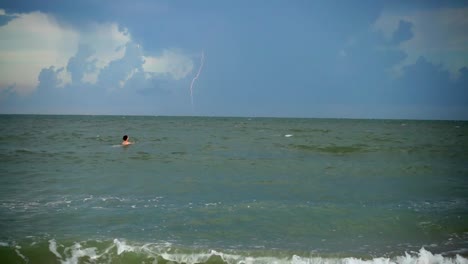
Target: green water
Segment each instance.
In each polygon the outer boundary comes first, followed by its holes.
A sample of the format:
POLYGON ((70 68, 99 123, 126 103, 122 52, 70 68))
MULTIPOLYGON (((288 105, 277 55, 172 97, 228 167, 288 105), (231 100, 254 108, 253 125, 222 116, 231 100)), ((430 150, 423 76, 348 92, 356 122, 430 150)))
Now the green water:
MULTIPOLYGON (((423 247, 430 252, 453 256, 457 253, 467 255, 468 241, 468 123, 459 121, 359 120, 319 119, 148 117, 123 116, 28 116, 2 115, 0 123, 0 258, 12 263, 23 262, 48 263, 48 259, 70 260, 75 244, 96 248, 94 254, 114 252, 110 260, 126 263, 117 252, 126 246, 136 256, 128 262, 142 263, 148 256, 147 251, 142 257, 133 251, 151 244, 154 260, 165 261, 164 254, 191 256, 200 256, 211 250, 235 256, 249 256, 291 260, 292 256, 337 258, 354 257, 372 258, 402 256, 405 252, 418 251, 423 247), (125 133, 136 143, 125 148, 119 145, 125 133), (50 247, 57 243, 58 258, 50 247)), ((99 258, 92 260, 89 250, 82 262, 107 262, 99 258)), ((231 263, 247 263, 237 259, 231 263)))

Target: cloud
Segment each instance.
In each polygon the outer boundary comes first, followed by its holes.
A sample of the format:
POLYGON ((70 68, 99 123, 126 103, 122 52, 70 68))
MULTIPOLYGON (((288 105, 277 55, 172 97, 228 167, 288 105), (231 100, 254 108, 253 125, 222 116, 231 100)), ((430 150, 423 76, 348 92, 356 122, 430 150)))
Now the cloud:
POLYGON ((83 77, 87 74, 91 74, 97 71, 97 65, 96 67, 97 59, 92 57, 94 52, 88 45, 80 44, 77 53, 69 59, 66 69, 71 75, 71 79, 73 83, 78 84, 83 83, 83 77))
POLYGON ((459 70, 459 77, 455 80, 450 79, 450 73, 440 65, 436 65, 430 62, 425 57, 421 57, 413 64, 404 66, 402 70, 403 74, 400 78, 394 80, 389 88, 385 97, 391 102, 403 105, 426 106, 439 107, 439 109, 446 108, 459 108, 458 112, 453 112, 454 116, 466 118, 466 108, 468 105, 468 68, 463 68, 459 70))
POLYGON ((17 17, 14 15, 10 15, 6 13, 4 9, 0 9, 0 26, 6 25, 8 22, 15 18, 17 17))
POLYGON ((397 45, 405 41, 407 41, 411 39, 414 35, 412 32, 412 24, 413 23, 402 20, 400 20, 397 30, 393 32, 392 39, 393 43, 397 44, 397 45))
POLYGON ((84 72, 83 78, 83 82, 96 83, 100 71, 109 65, 113 61, 117 60, 123 57, 125 53, 126 45, 132 41, 130 34, 126 29, 119 29, 119 26, 115 23, 104 23, 102 24, 94 24, 88 27, 84 30, 80 32, 80 44, 87 46, 91 52, 86 59, 90 62, 92 62, 94 70, 84 72))
POLYGON ((179 50, 175 49, 165 49, 161 55, 162 56, 154 57, 149 56, 144 58, 145 62, 143 65, 143 69, 147 72, 159 75, 168 75, 177 81, 188 76, 187 75, 191 73, 194 67, 193 62, 189 57, 179 50))
POLYGON ((71 29, 62 27, 51 17, 39 12, 24 14, 15 14, 16 17, 7 24, 0 28, 0 35, 3 39, 0 43, 0 89, 14 85, 14 91, 20 94, 27 94, 33 91, 38 84, 38 75, 42 69, 52 66, 61 67, 65 66, 69 57, 71 57, 76 49, 79 36, 76 32, 71 29))
POLYGON ((401 72, 402 67, 415 63, 421 55, 434 64, 442 64, 444 68, 448 70, 452 78, 459 76, 459 69, 468 65, 468 34, 466 34, 466 28, 468 28, 468 8, 450 8, 426 9, 417 11, 391 10, 384 11, 374 24, 374 29, 383 33, 388 40, 400 35, 400 40, 407 40, 399 42, 399 48, 409 56, 397 66, 396 70, 401 72), (414 36, 409 39, 408 30, 409 24, 404 23, 411 23, 411 30, 414 36), (406 38, 402 38, 403 34, 406 34, 406 38), (405 21, 401 26, 401 21, 405 21))
MULTIPOLYGON (((97 88, 110 90, 125 86, 127 81, 140 84, 148 83, 142 80, 137 82, 136 78, 169 78, 175 80, 180 80, 188 76, 193 70, 193 60, 181 50, 168 48, 162 51, 160 56, 145 55, 142 47, 133 41, 130 33, 124 28, 115 23, 90 23, 77 29, 70 27, 58 22, 52 15, 39 12, 12 14, 8 14, 0 8, 0 16, 8 16, 12 19, 6 24, 0 27, 0 35, 3 39, 0 43, 0 90, 5 90, 4 95, 13 92, 22 95, 31 94, 36 88, 45 89, 45 85, 59 87, 87 85, 93 85, 97 88)), ((142 89, 148 89, 148 85, 143 85, 142 89)))
POLYGON ((107 66, 102 69, 98 77, 98 83, 97 83, 99 87, 112 90, 119 87, 123 87, 128 80, 132 77, 134 73, 142 71, 143 59, 142 52, 139 45, 130 42, 127 43, 124 56, 120 59, 111 61, 107 66))
MULTIPOLYGON (((337 60, 336 72, 340 74, 340 78, 334 78, 328 85, 329 89, 336 89, 336 98, 342 97, 340 101, 335 98, 335 102, 343 104, 358 101, 369 106, 376 105, 382 105, 387 109, 393 109, 395 116, 405 116, 404 112, 397 109, 406 109, 410 112, 406 116, 412 118, 425 118, 429 115, 433 118, 448 119, 453 118, 467 119, 468 95, 468 67, 461 67, 456 70, 457 79, 452 77, 454 73, 442 62, 435 62, 433 58, 422 55, 413 60, 412 56, 425 53, 423 48, 421 51, 405 50, 404 45, 418 38, 416 26, 410 21, 410 17, 395 17, 393 26, 386 31, 378 30, 370 30, 354 36, 348 41, 338 53, 337 60), (393 75, 393 70, 398 67, 399 75, 393 75), (359 95, 359 100, 353 99, 354 93, 359 95), (364 79, 360 77, 363 73, 367 74, 364 79), (367 88, 366 93, 362 92, 367 88)), ((440 47, 440 49, 448 49, 451 47, 440 47)), ((451 63, 450 59, 445 61, 447 63, 451 63)))
POLYGON ((48 67, 50 68, 46 68, 42 69, 38 77, 39 83, 38 87, 42 90, 51 89, 58 87, 60 87, 62 84, 60 79, 59 76, 62 71, 64 71, 64 68, 61 68, 57 69, 53 66, 48 67))

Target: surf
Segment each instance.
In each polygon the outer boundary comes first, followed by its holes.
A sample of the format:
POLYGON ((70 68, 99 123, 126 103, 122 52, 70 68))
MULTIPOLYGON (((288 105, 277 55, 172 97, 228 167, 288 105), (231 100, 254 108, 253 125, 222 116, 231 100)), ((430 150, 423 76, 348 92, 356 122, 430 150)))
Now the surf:
POLYGON ((45 241, 32 243, 28 245, 21 245, 14 243, 0 242, 0 258, 8 263, 29 263, 31 259, 33 263, 59 263, 66 264, 89 263, 180 263, 193 264, 197 263, 244 264, 261 264, 265 263, 292 264, 396 264, 438 263, 443 264, 468 264, 467 252, 463 252, 464 256, 460 254, 449 254, 433 253, 423 247, 418 251, 410 251, 403 254, 390 257, 384 256, 370 257, 370 258, 355 256, 340 256, 331 254, 321 255, 317 253, 310 253, 306 255, 291 254, 287 252, 276 251, 264 252, 252 250, 250 251, 220 250, 196 248, 184 248, 178 247, 168 242, 152 243, 138 243, 116 238, 110 241, 92 240, 77 242, 62 242, 52 239, 45 241))

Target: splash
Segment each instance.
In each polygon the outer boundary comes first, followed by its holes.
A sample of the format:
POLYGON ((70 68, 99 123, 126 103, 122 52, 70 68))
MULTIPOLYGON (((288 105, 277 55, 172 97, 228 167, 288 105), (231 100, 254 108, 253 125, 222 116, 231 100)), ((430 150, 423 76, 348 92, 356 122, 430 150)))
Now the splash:
POLYGON ((195 77, 193 78, 190 86, 190 90, 191 102, 192 107, 194 106, 193 95, 193 85, 195 81, 196 80, 197 80, 202 70, 204 63, 204 51, 202 51, 201 58, 201 63, 198 71, 195 77))

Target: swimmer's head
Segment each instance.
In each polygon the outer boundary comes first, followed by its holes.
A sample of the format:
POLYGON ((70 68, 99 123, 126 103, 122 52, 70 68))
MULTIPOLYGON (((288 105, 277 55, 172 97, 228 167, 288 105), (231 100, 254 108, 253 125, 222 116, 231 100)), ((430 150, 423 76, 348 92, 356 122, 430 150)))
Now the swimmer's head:
POLYGON ((128 136, 126 135, 125 136, 124 134, 123 139, 125 142, 128 138, 128 136))

